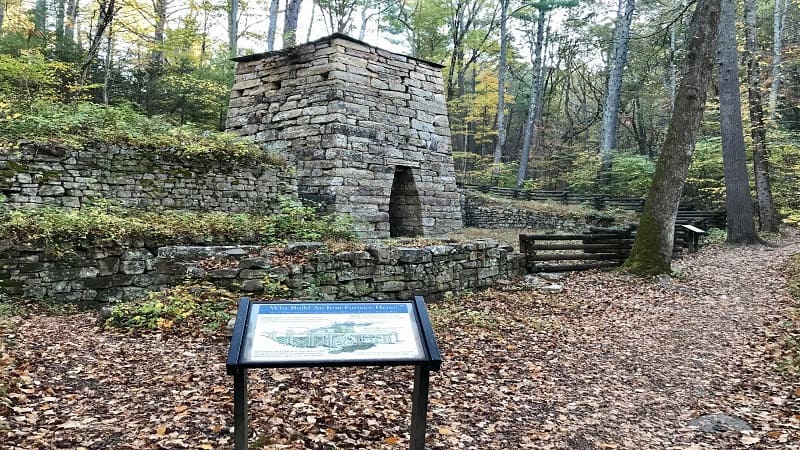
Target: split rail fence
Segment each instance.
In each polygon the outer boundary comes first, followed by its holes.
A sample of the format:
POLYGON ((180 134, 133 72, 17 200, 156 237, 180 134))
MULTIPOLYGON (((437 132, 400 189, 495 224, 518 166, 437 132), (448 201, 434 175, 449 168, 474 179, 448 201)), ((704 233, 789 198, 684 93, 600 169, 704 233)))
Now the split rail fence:
MULTIPOLYGON (((577 234, 519 234, 520 252, 526 256, 526 268, 529 273, 573 271, 612 267, 621 265, 629 255, 636 235, 635 225, 624 229, 618 229, 598 227, 590 227, 588 232, 577 234)), ((706 232, 691 225, 676 224, 672 258, 678 257, 682 251, 696 252, 700 238, 706 232)))

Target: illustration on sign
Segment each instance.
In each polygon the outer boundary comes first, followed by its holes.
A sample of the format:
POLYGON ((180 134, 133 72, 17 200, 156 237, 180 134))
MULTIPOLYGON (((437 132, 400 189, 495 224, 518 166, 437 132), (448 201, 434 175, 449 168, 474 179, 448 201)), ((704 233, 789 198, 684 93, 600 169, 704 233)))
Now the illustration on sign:
POLYGON ((302 348, 326 347, 330 349, 328 353, 336 353, 353 352, 357 350, 365 350, 373 347, 377 344, 394 344, 399 342, 399 334, 395 331, 379 333, 358 332, 362 329, 368 329, 374 324, 369 322, 363 323, 348 322, 335 323, 330 326, 308 330, 289 328, 284 335, 279 335, 274 331, 268 333, 267 337, 281 344, 302 348))
POLYGON ((416 359, 425 357, 412 305, 408 303, 392 303, 372 302, 368 303, 339 303, 313 304, 307 303, 255 304, 250 317, 251 323, 254 328, 251 341, 246 343, 245 356, 251 362, 270 362, 299 359, 326 361, 375 359, 379 360, 398 359, 416 359))

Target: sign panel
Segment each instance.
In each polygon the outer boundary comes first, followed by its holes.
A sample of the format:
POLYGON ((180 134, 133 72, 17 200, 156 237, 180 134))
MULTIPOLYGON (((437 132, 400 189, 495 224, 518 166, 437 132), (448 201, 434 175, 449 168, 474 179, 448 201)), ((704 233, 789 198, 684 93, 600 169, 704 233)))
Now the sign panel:
POLYGON ((241 356, 241 364, 300 363, 333 363, 339 361, 368 361, 378 363, 382 361, 419 361, 427 358, 413 302, 316 302, 298 303, 286 302, 282 303, 251 303, 241 356))

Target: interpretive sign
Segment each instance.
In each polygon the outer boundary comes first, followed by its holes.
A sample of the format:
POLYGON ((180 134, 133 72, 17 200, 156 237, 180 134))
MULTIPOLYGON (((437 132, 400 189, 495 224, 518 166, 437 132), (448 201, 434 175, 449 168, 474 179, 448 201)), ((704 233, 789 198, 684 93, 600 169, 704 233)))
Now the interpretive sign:
POLYGON ((234 377, 235 450, 247 449, 247 368, 346 366, 378 366, 407 365, 416 366, 413 395, 410 450, 424 450, 429 381, 429 372, 440 368, 441 358, 423 298, 415 297, 414 301, 328 302, 253 302, 246 298, 241 298, 226 365, 228 373, 234 377))
POLYGON ((341 302, 337 303, 289 303, 251 304, 248 328, 254 331, 245 335, 241 363, 261 362, 270 363, 290 362, 296 364, 305 362, 311 364, 323 362, 424 360, 425 354, 420 335, 418 322, 412 303, 396 302, 388 303, 380 302, 362 303, 341 302))

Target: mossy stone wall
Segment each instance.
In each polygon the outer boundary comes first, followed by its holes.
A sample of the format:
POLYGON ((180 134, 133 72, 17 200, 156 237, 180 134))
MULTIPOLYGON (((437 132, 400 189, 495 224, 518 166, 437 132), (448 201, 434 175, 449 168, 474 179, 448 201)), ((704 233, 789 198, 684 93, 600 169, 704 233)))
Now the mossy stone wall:
POLYGON ((19 295, 91 306, 143 297, 147 292, 191 280, 205 281, 259 298, 264 297, 327 299, 404 299, 419 295, 436 298, 447 292, 489 286, 499 280, 520 276, 525 273, 524 255, 514 253, 512 248, 489 239, 453 244, 431 245, 422 248, 380 245, 370 245, 361 250, 333 252, 318 243, 291 244, 279 252, 258 246, 168 246, 148 248, 142 243, 77 249, 60 256, 50 254, 43 249, 7 243, 0 250, 0 294, 19 295))
POLYGON ((61 208, 78 208, 100 199, 108 199, 126 207, 154 210, 178 210, 269 213, 279 212, 278 195, 296 196, 296 184, 289 168, 250 161, 180 160, 168 158, 162 153, 151 150, 111 144, 94 143, 79 149, 71 149, 42 145, 22 145, 18 150, 0 152, 0 194, 6 197, 6 208, 35 208, 49 206, 61 208))

